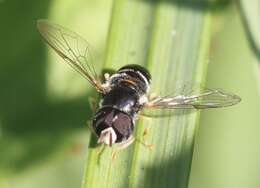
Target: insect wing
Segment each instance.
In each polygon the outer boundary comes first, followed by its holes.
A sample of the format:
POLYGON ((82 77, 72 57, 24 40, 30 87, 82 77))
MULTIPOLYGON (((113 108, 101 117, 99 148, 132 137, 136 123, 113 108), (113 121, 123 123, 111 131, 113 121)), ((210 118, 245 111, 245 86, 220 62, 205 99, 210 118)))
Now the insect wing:
POLYGON ((40 33, 45 40, 54 50, 58 54, 75 70, 78 72, 85 78, 100 92, 105 92, 101 85, 101 82, 98 77, 96 71, 94 67, 93 62, 94 56, 93 58, 94 53, 87 41, 80 36, 74 32, 67 29, 59 25, 51 23, 45 20, 37 20, 37 27, 40 33))
POLYGON ((228 93, 218 89, 207 89, 202 92, 198 94, 186 95, 164 96, 165 97, 157 96, 149 100, 145 106, 146 108, 157 109, 198 109, 215 108, 231 106, 236 104, 241 101, 241 98, 236 95, 228 93))

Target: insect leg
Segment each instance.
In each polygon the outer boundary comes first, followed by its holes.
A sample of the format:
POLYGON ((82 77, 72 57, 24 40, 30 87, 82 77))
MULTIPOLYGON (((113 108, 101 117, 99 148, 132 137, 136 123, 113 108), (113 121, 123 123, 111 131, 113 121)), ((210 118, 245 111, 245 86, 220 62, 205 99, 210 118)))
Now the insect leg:
POLYGON ((99 144, 99 148, 98 146, 97 152, 96 150, 98 156, 101 155, 105 148, 105 145, 103 144, 99 144))
POLYGON ((152 121, 152 117, 148 116, 145 114, 141 112, 139 114, 139 118, 145 120, 149 121, 150 123, 152 121))
POLYGON ((150 130, 151 129, 146 127, 143 132, 142 137, 144 139, 147 137, 150 131, 150 130))
POLYGON ((88 103, 89 101, 90 108, 93 113, 97 110, 97 104, 98 106, 97 101, 94 97, 88 97, 88 103))
POLYGON ((151 128, 145 128, 141 137, 141 139, 137 138, 136 137, 136 141, 137 141, 143 145, 145 147, 151 150, 152 149, 154 145, 152 144, 147 144, 145 141, 145 139, 149 133, 150 129, 151 128))
POLYGON ((89 120, 88 119, 87 124, 92 133, 97 136, 97 135, 92 126, 92 122, 93 121, 89 120))
POLYGON ((131 145, 135 140, 136 139, 132 136, 130 136, 126 141, 118 145, 118 146, 115 151, 112 152, 112 160, 114 160, 115 159, 117 154, 124 149, 131 145))
POLYGON ((152 146, 154 145, 145 143, 143 137, 147 136, 147 135, 149 131, 148 127, 147 129, 146 127, 142 135, 142 139, 136 138, 133 136, 132 135, 129 139, 122 143, 118 145, 118 146, 115 151, 112 152, 112 160, 115 160, 117 154, 121 151, 129 146, 135 141, 139 142, 141 144, 145 147, 149 149, 151 149, 154 147, 152 146))

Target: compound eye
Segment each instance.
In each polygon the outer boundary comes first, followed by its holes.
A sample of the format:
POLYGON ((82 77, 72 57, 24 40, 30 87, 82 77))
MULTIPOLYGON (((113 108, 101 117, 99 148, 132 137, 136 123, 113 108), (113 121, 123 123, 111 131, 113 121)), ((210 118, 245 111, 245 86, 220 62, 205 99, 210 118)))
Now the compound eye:
POLYGON ((124 140, 127 140, 131 135, 133 131, 133 125, 131 117, 127 114, 122 112, 118 112, 113 119, 113 127, 117 134, 117 138, 116 142, 120 142, 124 140))
POLYGON ((102 108, 104 109, 100 109, 100 111, 98 111, 93 121, 93 128, 98 136, 99 137, 101 136, 101 132, 106 129, 110 127, 112 127, 113 120, 114 116, 114 113, 112 108, 102 108))
POLYGON ((109 144, 114 142, 118 143, 128 139, 131 135, 133 132, 133 122, 131 117, 126 113, 114 108, 108 107, 99 110, 96 115, 93 121, 93 127, 96 133, 99 138, 99 142, 105 142, 109 144))

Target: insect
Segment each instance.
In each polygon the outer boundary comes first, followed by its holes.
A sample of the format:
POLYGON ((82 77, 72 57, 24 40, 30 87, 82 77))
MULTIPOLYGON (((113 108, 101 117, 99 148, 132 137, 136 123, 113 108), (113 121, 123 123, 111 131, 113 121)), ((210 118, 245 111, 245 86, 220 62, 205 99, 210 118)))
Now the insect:
POLYGON ((122 148, 125 148, 133 142, 133 133, 138 114, 145 109, 200 109, 224 107, 237 104, 241 100, 238 96, 215 89, 207 89, 197 94, 187 95, 177 95, 149 97, 149 93, 151 78, 149 71, 140 65, 126 65, 121 68, 111 75, 107 74, 104 75, 105 79, 102 83, 101 79, 98 76, 94 65, 92 59, 91 49, 88 43, 79 35, 61 26, 49 22, 45 20, 37 20, 37 27, 40 33, 49 46, 69 64, 74 69, 90 82, 101 95, 101 99, 99 107, 95 114, 92 123, 92 127, 98 138, 98 143, 103 143, 110 146, 116 143, 121 144, 122 148))

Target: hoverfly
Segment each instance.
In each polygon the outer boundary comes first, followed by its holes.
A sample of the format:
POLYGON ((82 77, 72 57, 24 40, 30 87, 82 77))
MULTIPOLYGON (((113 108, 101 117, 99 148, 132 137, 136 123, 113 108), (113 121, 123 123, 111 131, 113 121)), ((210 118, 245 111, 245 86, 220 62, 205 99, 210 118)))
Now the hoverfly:
POLYGON ((92 127, 98 138, 98 143, 111 146, 116 143, 123 145, 124 148, 133 142, 133 132, 138 115, 138 113, 146 109, 200 109, 224 107, 237 104, 241 100, 238 96, 215 89, 208 89, 197 94, 187 95, 159 96, 149 98, 149 91, 151 79, 151 76, 148 70, 141 66, 133 64, 124 66, 111 75, 107 74, 104 75, 105 79, 103 83, 96 73, 95 67, 91 59, 90 46, 81 36, 63 27, 44 20, 37 20, 37 27, 40 33, 49 46, 68 64, 90 82, 101 95, 101 100, 92 122, 92 127))

